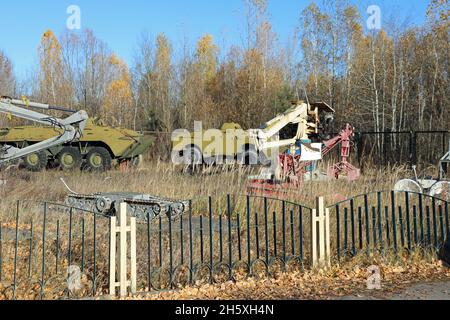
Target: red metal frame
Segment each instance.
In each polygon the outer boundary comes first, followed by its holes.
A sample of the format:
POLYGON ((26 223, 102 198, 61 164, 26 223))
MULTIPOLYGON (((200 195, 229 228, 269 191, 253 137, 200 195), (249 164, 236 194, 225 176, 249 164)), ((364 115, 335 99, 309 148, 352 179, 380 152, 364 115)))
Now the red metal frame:
POLYGON ((340 143, 341 143, 341 161, 329 167, 327 173, 330 178, 338 179, 341 175, 345 174, 349 181, 353 181, 357 180, 360 176, 360 170, 348 162, 350 156, 351 144, 350 138, 354 136, 354 129, 350 124, 346 124, 344 128, 337 137, 327 141, 323 142, 325 146, 323 152, 323 156, 326 155, 340 143))
MULTIPOLYGON (((280 154, 278 157, 278 164, 283 173, 284 180, 280 182, 281 181, 259 179, 253 180, 248 184, 247 189, 249 193, 253 194, 257 193, 266 196, 278 195, 297 191, 302 188, 304 181, 304 177, 307 172, 306 169, 313 162, 301 162, 301 155, 296 156, 287 154, 280 154)), ((350 156, 351 144, 350 138, 354 136, 354 128, 347 123, 339 135, 332 139, 323 142, 325 147, 322 152, 323 157, 330 153, 335 147, 341 144, 341 161, 329 167, 327 171, 328 178, 337 179, 344 174, 349 181, 357 180, 360 176, 360 170, 348 162, 350 156)))

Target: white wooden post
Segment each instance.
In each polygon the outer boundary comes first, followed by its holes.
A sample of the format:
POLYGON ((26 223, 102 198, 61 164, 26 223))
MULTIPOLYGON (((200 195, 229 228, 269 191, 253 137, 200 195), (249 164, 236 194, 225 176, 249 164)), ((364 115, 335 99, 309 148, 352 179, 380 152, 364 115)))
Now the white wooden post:
POLYGON ((111 296, 115 296, 116 280, 116 234, 117 236, 116 227, 116 217, 111 217, 110 220, 110 245, 109 278, 109 291, 111 296))
POLYGON ((312 210, 311 225, 311 263, 313 268, 317 268, 330 267, 331 265, 330 254, 331 250, 330 245, 330 228, 329 209, 326 209, 324 199, 323 197, 318 197, 316 203, 316 208, 312 210))
POLYGON ((137 290, 136 291, 137 278, 136 280, 137 275, 137 271, 136 267, 137 265, 136 250, 136 218, 131 218, 130 227, 131 229, 130 236, 131 262, 130 260, 131 265, 130 269, 131 269, 130 289, 133 294, 135 294, 137 290))
POLYGON ((119 213, 119 224, 117 227, 117 217, 111 217, 110 244, 110 295, 115 296, 116 292, 116 287, 120 287, 120 297, 126 297, 128 293, 128 286, 132 294, 136 294, 136 218, 130 218, 130 226, 127 226, 127 203, 121 203, 119 213), (118 254, 119 262, 119 282, 116 281, 116 266, 117 234, 119 234, 119 250, 118 254), (127 266, 128 262, 128 233, 130 233, 130 280, 127 280, 128 274, 128 270, 127 266))

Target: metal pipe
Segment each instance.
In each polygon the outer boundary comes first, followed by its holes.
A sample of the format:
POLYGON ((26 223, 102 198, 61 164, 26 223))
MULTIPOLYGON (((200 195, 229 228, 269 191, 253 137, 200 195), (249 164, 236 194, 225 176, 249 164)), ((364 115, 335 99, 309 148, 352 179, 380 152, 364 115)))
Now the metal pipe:
POLYGON ((78 111, 59 106, 52 106, 52 105, 35 102, 25 100, 11 99, 8 101, 12 104, 17 106, 28 107, 36 108, 46 110, 52 110, 65 112, 70 113, 75 113, 78 111))

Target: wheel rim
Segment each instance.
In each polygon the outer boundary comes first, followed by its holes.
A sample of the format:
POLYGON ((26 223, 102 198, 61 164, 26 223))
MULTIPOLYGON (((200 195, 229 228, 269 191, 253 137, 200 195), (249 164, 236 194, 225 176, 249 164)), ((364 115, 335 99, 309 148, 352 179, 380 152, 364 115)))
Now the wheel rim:
POLYGON ((98 167, 102 165, 102 157, 100 155, 96 154, 91 157, 91 164, 96 167, 98 167))
POLYGON ((189 158, 188 159, 190 165, 199 165, 201 161, 200 162, 201 157, 196 149, 192 148, 191 147, 188 151, 189 158))
POLYGON ((73 166, 75 162, 75 161, 74 157, 70 154, 64 154, 62 157, 62 164, 67 167, 73 166))
POLYGON ((34 166, 38 165, 39 161, 39 156, 36 154, 32 154, 27 157, 27 160, 29 164, 34 166))

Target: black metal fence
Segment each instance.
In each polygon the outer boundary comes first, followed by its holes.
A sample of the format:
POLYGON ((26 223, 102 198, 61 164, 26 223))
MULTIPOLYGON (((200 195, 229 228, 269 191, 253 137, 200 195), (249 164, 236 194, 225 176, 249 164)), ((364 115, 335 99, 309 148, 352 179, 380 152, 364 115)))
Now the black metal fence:
POLYGON ((441 157, 447 152, 449 147, 450 131, 388 131, 384 132, 359 132, 355 134, 355 144, 357 152, 357 157, 360 167, 364 167, 367 164, 379 166, 383 166, 397 164, 421 165, 436 164, 441 157))
MULTIPOLYGON (((276 274, 310 267, 311 223, 312 207, 284 200, 253 196, 227 196, 199 198, 191 202, 190 211, 176 222, 164 217, 137 225, 137 288, 139 292, 157 291, 182 287, 190 284, 211 283, 243 279, 247 277, 268 277, 276 274)), ((0 224, 0 299, 67 299, 107 294, 109 278, 109 241, 110 219, 89 212, 51 203, 41 203, 20 201, 9 206, 2 204, 2 220, 0 224), (69 266, 77 266, 82 274, 80 291, 71 292, 69 266)), ((362 252, 400 255, 419 249, 437 251, 450 234, 449 223, 449 202, 421 194, 404 192, 398 193, 389 191, 363 194, 329 206, 332 233, 331 242, 334 258, 341 260, 352 257, 362 252)))
POLYGON ((56 299, 92 296, 106 292, 108 277, 108 247, 109 219, 89 212, 47 202, 19 201, 12 206, 2 206, 2 210, 7 210, 10 214, 3 212, 0 221, 0 299, 56 299), (82 289, 74 296, 69 289, 70 273, 70 266, 76 266, 82 275, 80 284, 82 289))
POLYGON ((225 197, 199 199, 192 202, 192 210, 177 222, 162 218, 138 227, 138 287, 147 291, 170 289, 194 283, 212 283, 240 279, 250 276, 259 277, 272 275, 278 272, 304 267, 309 253, 309 222, 311 211, 310 207, 282 200, 249 196, 235 197, 229 195, 225 197))
MULTIPOLYGON (((303 268, 307 263, 309 252, 309 223, 311 208, 284 200, 246 196, 234 197, 230 195, 216 198, 209 197, 197 199, 191 202, 191 210, 176 222, 164 217, 137 226, 137 248, 138 292, 165 290, 201 282, 212 283, 244 278, 249 276, 260 277, 273 275, 278 272, 303 268)), ((2 210, 12 214, 2 214, 0 225, 0 299, 70 299, 107 294, 109 277, 109 241, 110 219, 89 212, 47 202, 18 201, 17 203, 1 206, 2 210), (70 290, 71 276, 69 269, 74 266, 80 269, 81 277, 81 290, 70 290)))
POLYGON ((357 196, 330 206, 332 226, 335 230, 332 241, 333 248, 339 259, 355 256, 362 251, 369 253, 392 253, 396 254, 417 249, 430 249, 437 252, 450 234, 449 223, 449 205, 447 201, 422 194, 407 192, 391 192, 376 192, 357 196))

